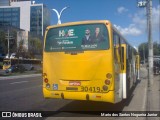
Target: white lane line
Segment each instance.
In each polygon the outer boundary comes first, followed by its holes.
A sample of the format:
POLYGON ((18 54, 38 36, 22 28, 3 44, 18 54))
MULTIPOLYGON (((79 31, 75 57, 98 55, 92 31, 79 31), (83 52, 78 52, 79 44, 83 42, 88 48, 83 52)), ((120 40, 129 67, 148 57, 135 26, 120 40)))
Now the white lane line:
POLYGON ((6 77, 8 76, 4 77, 0 77, 0 81, 3 80, 9 80, 21 78, 35 77, 41 76, 41 74, 29 74, 31 75, 26 75, 14 76, 10 76, 6 77))
POLYGON ((21 81, 19 82, 14 82, 9 84, 19 84, 29 82, 27 81, 21 81))
POLYGON ((146 110, 147 98, 147 89, 148 85, 147 87, 148 82, 147 81, 145 87, 144 91, 144 95, 142 107, 142 111, 145 111, 146 110))

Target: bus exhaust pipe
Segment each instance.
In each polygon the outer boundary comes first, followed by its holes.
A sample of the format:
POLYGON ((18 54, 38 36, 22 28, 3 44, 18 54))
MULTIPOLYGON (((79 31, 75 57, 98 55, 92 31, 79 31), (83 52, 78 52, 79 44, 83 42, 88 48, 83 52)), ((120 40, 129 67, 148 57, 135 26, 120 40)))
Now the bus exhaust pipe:
POLYGON ((61 93, 61 98, 64 99, 64 95, 65 94, 61 93))
POLYGON ((89 100, 89 95, 87 94, 86 96, 86 100, 89 100))

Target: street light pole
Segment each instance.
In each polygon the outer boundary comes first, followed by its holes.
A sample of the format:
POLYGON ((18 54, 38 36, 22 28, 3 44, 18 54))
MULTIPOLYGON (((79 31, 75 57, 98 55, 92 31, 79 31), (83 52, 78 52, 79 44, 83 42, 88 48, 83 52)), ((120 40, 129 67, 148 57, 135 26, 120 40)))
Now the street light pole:
POLYGON ((147 20, 148 26, 148 68, 149 66, 148 71, 149 74, 148 75, 149 82, 149 86, 152 86, 153 82, 153 48, 152 33, 152 0, 148 0, 147 5, 148 10, 147 8, 148 13, 147 11, 148 16, 147 14, 148 18, 147 20))
POLYGON ((138 2, 138 7, 146 7, 147 13, 147 21, 148 35, 148 85, 151 86, 153 85, 153 48, 152 33, 152 0, 144 0, 146 1, 142 1, 138 2))
POLYGON ((10 57, 9 54, 10 50, 9 52, 9 46, 10 42, 9 44, 10 39, 9 30, 8 28, 8 35, 7 33, 8 41, 8 59, 10 57))
POLYGON ((60 14, 56 9, 51 9, 56 12, 58 19, 58 23, 56 24, 61 24, 61 16, 64 10, 70 7, 65 7, 61 10, 60 14))
POLYGON ((145 47, 144 49, 145 45, 144 43, 143 45, 143 53, 144 65, 145 63, 145 47))

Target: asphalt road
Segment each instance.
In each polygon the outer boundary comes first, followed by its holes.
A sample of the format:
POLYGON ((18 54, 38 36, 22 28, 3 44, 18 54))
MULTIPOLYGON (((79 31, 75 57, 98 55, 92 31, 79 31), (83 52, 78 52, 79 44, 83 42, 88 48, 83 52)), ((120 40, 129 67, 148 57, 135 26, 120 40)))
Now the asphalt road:
MULTIPOLYGON (((0 111, 60 111, 55 114, 54 112, 49 115, 54 116, 54 119, 62 119, 66 119, 65 115, 66 116, 75 117, 80 116, 88 117, 91 116, 95 117, 100 117, 100 114, 96 114, 95 112, 88 112, 91 111, 145 111, 146 109, 146 89, 147 83, 145 79, 145 75, 143 75, 141 80, 140 80, 132 91, 133 91, 129 99, 117 104, 111 104, 102 102, 82 101, 65 100, 57 99, 45 99, 43 98, 42 89, 42 80, 41 76, 30 77, 20 78, 5 79, 0 80, 0 111), (77 111, 79 112, 74 112, 77 111)), ((42 118, 45 119, 53 119, 53 118, 49 117, 50 118, 42 118)), ((67 119, 70 119, 71 118, 67 117, 67 119)), ((115 118, 111 118, 109 119, 113 119, 115 118)))
POLYGON ((130 102, 130 99, 129 101, 125 101, 126 103, 119 103, 115 105, 107 103, 102 102, 82 101, 63 100, 59 99, 45 99, 43 98, 42 89, 42 80, 41 76, 37 76, 39 77, 17 78, 19 79, 14 78, 10 79, 0 80, 0 105, 1 103, 0 111, 35 111, 33 110, 40 111, 58 111, 56 110, 63 111, 109 111, 122 111, 124 107, 124 104, 127 104, 127 102, 130 102))

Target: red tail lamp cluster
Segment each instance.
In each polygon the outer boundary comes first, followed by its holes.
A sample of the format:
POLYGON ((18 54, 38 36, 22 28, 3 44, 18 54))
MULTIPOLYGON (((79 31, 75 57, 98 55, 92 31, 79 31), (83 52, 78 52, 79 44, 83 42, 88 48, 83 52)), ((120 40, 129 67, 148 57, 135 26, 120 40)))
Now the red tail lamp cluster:
POLYGON ((48 81, 47 74, 45 73, 43 73, 44 82, 47 84, 48 84, 49 80, 48 81))
POLYGON ((112 84, 111 83, 112 74, 108 73, 106 75, 107 80, 106 78, 105 82, 104 80, 105 84, 103 87, 103 90, 106 91, 108 90, 108 85, 112 84))

